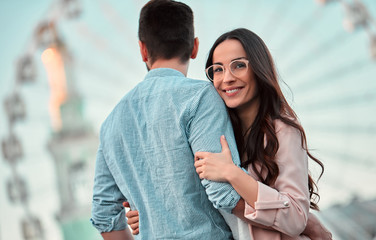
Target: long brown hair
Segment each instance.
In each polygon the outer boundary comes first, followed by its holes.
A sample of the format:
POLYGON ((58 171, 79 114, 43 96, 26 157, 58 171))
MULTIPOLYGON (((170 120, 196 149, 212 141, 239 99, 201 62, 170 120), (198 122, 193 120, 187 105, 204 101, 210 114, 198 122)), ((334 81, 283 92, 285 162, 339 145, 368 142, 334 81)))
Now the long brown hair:
MULTIPOLYGON (((228 39, 236 39, 241 43, 246 53, 252 70, 253 70, 258 90, 258 95, 260 103, 259 110, 253 123, 248 130, 246 138, 242 130, 240 120, 234 109, 228 108, 233 127, 239 153, 241 157, 246 153, 246 159, 242 159, 242 168, 251 165, 261 182, 270 186, 275 182, 279 174, 279 169, 275 159, 279 146, 275 128, 273 121, 278 119, 284 123, 295 128, 300 132, 302 148, 306 150, 308 156, 321 167, 321 173, 318 179, 320 179, 324 171, 323 163, 309 153, 308 147, 304 130, 297 120, 296 114, 285 99, 278 82, 278 77, 272 56, 262 39, 250 30, 242 28, 239 28, 221 35, 215 42, 210 51, 206 64, 206 68, 213 64, 213 52, 219 44, 228 39), (264 145, 264 137, 266 137, 266 145, 264 145), (255 165, 261 166, 260 171, 255 165)), ((310 196, 310 208, 319 210, 317 203, 320 197, 317 186, 309 173, 308 180, 308 185, 310 196)))

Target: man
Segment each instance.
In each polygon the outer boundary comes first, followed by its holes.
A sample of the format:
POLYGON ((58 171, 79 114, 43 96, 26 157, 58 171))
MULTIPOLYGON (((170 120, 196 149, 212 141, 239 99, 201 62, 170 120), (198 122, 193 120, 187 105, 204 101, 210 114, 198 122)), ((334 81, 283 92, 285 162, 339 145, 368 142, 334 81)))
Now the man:
POLYGON ((193 17, 192 10, 183 3, 167 0, 152 0, 142 8, 139 21, 139 42, 142 58, 149 71, 144 80, 128 93, 117 105, 102 125, 100 135, 100 144, 97 155, 94 186, 92 213, 92 223, 101 233, 104 239, 131 239, 125 220, 125 213, 121 202, 128 201, 133 209, 137 209, 141 215, 138 239, 231 239, 231 231, 216 208, 231 212, 241 198, 229 184, 200 180, 194 169, 194 153, 198 151, 221 152, 220 136, 225 135, 229 144, 235 164, 240 164, 230 121, 223 102, 210 82, 190 79, 186 77, 190 58, 194 59, 197 54, 199 42, 194 36, 193 17))

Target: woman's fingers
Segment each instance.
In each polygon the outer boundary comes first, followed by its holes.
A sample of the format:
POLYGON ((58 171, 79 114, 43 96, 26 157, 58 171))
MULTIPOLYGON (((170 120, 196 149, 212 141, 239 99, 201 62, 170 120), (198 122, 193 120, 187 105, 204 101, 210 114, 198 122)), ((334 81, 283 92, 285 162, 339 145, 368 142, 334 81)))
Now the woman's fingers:
POLYGON ((127 225, 132 225, 137 224, 138 226, 139 221, 138 216, 136 217, 128 218, 127 223, 129 224, 127 225))
MULTIPOLYGON (((137 210, 133 211, 129 210, 131 211, 126 212, 127 222, 131 229, 132 229, 132 233, 133 235, 137 235, 139 232, 139 214, 137 210)), ((125 207, 129 207, 129 203, 125 202, 123 202, 123 206, 125 207)))
POLYGON ((138 221, 139 216, 138 211, 129 211, 126 213, 126 217, 129 219, 137 219, 138 221))
POLYGON ((137 216, 138 218, 139 214, 137 210, 131 210, 126 213, 126 217, 129 218, 136 217, 137 216))
MULTIPOLYGON (((128 210, 130 211, 126 212, 126 216, 128 220, 127 221, 128 224, 132 230, 132 234, 135 235, 139 234, 139 216, 138 211, 134 211, 128 210)), ((126 208, 130 208, 130 206, 129 202, 123 202, 123 206, 126 208)))
POLYGON ((201 161, 196 161, 194 165, 196 169, 196 172, 199 176, 201 180, 203 178, 203 176, 205 169, 206 160, 199 160, 201 161))
POLYGON ((199 174, 200 174, 201 170, 201 168, 200 167, 196 167, 196 173, 199 174))
POLYGON ((129 225, 133 231, 136 231, 139 227, 139 222, 133 224, 129 224, 129 225))
MULTIPOLYGON (((139 234, 139 214, 137 210, 133 211, 129 210, 130 211, 126 212, 126 216, 128 220, 127 221, 128 224, 132 230, 132 234, 135 235, 139 234)), ((130 208, 130 206, 128 202, 123 202, 123 206, 126 208, 130 208)))
POLYGON ((209 152, 197 152, 196 151, 194 160, 197 161, 201 159, 203 159, 209 157, 211 153, 209 152))
POLYGON ((123 202, 123 206, 127 208, 130 208, 130 206, 129 202, 123 202))
POLYGON ((140 234, 139 233, 139 228, 134 229, 136 230, 131 229, 133 230, 132 233, 134 235, 140 234))
POLYGON ((199 166, 201 167, 196 167, 196 171, 199 176, 200 180, 201 179, 205 178, 206 175, 205 170, 205 166, 199 166))
POLYGON ((194 165, 196 168, 200 167, 204 165, 205 165, 206 161, 207 160, 203 159, 199 161, 196 161, 194 164, 194 165))
POLYGON ((129 211, 126 213, 126 217, 128 218, 127 224, 128 222, 129 225, 134 224, 139 222, 139 218, 138 211, 129 211))

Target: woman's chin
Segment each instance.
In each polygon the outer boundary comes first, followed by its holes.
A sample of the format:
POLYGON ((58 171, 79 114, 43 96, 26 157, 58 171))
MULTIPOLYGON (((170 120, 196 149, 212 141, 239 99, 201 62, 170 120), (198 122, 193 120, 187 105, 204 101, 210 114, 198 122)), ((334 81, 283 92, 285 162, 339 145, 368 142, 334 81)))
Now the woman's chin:
POLYGON ((226 106, 231 109, 234 109, 238 107, 239 105, 239 104, 231 102, 225 102, 226 106))

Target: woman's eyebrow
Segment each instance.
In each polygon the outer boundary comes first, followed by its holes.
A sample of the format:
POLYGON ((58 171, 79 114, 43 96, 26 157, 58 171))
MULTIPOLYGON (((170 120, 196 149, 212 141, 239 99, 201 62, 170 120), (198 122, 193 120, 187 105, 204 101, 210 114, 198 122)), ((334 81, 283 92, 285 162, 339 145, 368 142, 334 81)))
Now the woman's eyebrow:
POLYGON ((243 59, 248 59, 245 57, 240 57, 238 58, 233 59, 230 61, 233 61, 243 59))
MULTIPOLYGON (((248 59, 245 57, 237 57, 239 58, 232 59, 231 62, 237 60, 244 59, 248 59)), ((223 65, 223 63, 221 62, 216 62, 214 63, 213 64, 223 65)))

